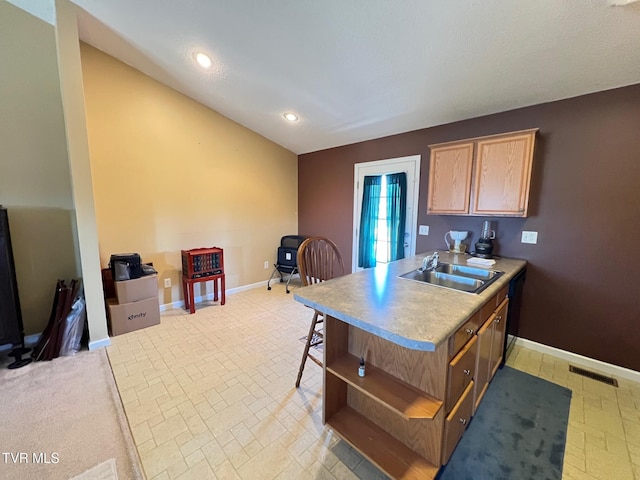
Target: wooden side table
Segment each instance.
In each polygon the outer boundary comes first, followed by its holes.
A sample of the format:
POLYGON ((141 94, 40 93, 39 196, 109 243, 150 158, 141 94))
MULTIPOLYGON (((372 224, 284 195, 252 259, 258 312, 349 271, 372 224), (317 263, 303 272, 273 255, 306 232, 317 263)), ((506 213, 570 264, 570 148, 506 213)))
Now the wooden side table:
POLYGON ((183 272, 182 280, 185 309, 189 310, 191 314, 195 313, 194 284, 203 282, 214 281, 214 302, 221 298, 221 305, 225 305, 225 278, 224 269, 223 250, 218 247, 212 247, 210 248, 200 248, 181 251, 183 272), (219 291, 218 282, 220 282, 220 293, 219 291))
POLYGON ((213 281, 214 301, 218 301, 220 296, 220 305, 225 305, 225 274, 221 274, 198 278, 190 279, 183 276, 182 279, 185 308, 189 310, 191 314, 195 313, 194 283, 213 281), (218 288, 218 280, 220 283, 220 295, 218 288))

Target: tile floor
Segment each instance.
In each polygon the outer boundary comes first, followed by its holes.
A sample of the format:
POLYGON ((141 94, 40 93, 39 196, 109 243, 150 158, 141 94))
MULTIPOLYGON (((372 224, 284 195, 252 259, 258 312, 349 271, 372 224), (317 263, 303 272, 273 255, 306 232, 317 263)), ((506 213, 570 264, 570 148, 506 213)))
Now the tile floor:
POLYGON ((618 378, 619 387, 615 387, 569 372, 569 363, 564 360, 527 349, 517 347, 508 361, 508 365, 572 389, 572 393, 564 461, 563 480, 603 480, 607 479, 626 480, 640 480, 640 383, 618 378))
MULTIPOLYGON (((285 479, 385 479, 384 475, 321 424, 321 369, 308 361, 300 390, 293 388, 303 345, 298 339, 306 334, 312 312, 285 293, 282 285, 276 283, 272 291, 261 288, 228 295, 225 307, 212 302, 199 305, 194 316, 178 309, 163 313, 161 325, 113 338, 108 351, 118 386, 146 474, 149 480, 224 479, 258 480, 285 479)), ((509 360, 509 365, 573 389, 563 479, 640 479, 640 384, 621 380, 619 389, 569 373, 567 362, 516 346, 509 360)))

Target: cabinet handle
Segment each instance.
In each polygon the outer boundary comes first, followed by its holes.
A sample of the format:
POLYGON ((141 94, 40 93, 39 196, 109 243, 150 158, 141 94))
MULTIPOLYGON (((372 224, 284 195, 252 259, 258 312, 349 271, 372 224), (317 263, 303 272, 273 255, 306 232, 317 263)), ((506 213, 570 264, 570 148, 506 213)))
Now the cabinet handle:
POLYGON ((462 372, 466 375, 469 376, 471 373, 470 369, 466 369, 462 372))
POLYGON ((460 418, 459 420, 462 425, 466 425, 467 421, 465 418, 460 418))
POLYGON ((468 335, 472 335, 474 334, 474 330, 469 328, 468 329, 467 327, 466 332, 468 335))
POLYGON ((498 315, 495 320, 495 323, 500 323, 501 319, 502 321, 502 316, 500 315, 498 315))

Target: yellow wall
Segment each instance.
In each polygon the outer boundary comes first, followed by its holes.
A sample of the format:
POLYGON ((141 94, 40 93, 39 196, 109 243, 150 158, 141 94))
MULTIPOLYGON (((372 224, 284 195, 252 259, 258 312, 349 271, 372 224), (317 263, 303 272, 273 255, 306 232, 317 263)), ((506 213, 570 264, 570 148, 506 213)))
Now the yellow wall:
POLYGON ((54 27, 43 21, 4 1, 0 1, 0 202, 8 211, 17 280, 24 326, 26 335, 42 332, 49 320, 57 279, 70 279, 79 275, 79 266, 76 256, 76 234, 74 206, 67 152, 54 27))
POLYGON ((214 245, 224 249, 227 289, 267 280, 272 269, 264 270, 264 261, 274 262, 281 235, 297 233, 297 155, 150 78, 91 46, 81 44, 87 120, 101 263, 106 266, 112 253, 138 252, 145 262, 152 262, 159 273, 161 303, 166 304, 183 299, 179 283, 181 272, 180 250, 214 245), (172 279, 172 289, 162 289, 164 277, 172 279))

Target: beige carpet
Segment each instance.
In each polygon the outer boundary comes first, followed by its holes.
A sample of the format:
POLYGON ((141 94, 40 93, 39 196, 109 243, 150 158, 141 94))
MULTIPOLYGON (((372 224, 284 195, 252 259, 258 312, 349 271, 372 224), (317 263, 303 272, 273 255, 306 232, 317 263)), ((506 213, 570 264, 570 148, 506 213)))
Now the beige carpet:
POLYGON ((0 477, 4 480, 58 480, 80 479, 85 480, 132 480, 144 478, 105 350, 101 349, 93 352, 84 351, 73 357, 61 357, 49 362, 37 362, 16 370, 8 370, 5 363, 0 370, 0 477))

